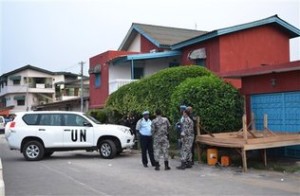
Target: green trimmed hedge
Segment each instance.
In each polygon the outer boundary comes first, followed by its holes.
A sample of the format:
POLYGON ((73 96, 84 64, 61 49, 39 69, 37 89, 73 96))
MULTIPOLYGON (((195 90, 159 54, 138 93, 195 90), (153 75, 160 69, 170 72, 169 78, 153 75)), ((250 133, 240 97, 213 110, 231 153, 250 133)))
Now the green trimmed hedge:
POLYGON ((108 100, 107 99, 106 107, 123 115, 129 113, 134 113, 139 114, 145 110, 149 110, 153 114, 156 109, 160 108, 165 114, 170 115, 170 102, 171 96, 175 88, 181 83, 188 78, 190 78, 213 75, 212 73, 205 68, 198 66, 181 66, 177 67, 165 69, 151 76, 129 84, 123 86, 115 92, 111 94, 108 100))
POLYGON ((243 112, 243 100, 238 91, 230 84, 225 82, 221 79, 215 76, 203 76, 205 77, 190 78, 181 83, 179 86, 177 86, 171 97, 171 113, 173 119, 179 119, 178 110, 178 103, 184 103, 193 107, 193 112, 195 116, 200 116, 201 126, 208 131, 215 133, 216 132, 231 131, 238 130, 241 126, 241 119, 243 112))
POLYGON ((241 128, 241 118, 243 111, 243 100, 238 91, 231 85, 225 82, 221 79, 205 68, 198 66, 181 66, 179 67, 165 69, 153 75, 132 83, 123 86, 115 92, 111 94, 106 103, 106 110, 108 117, 105 118, 110 122, 118 123, 120 119, 129 113, 137 117, 145 110, 149 110, 152 115, 157 108, 160 108, 167 117, 174 123, 179 119, 179 106, 182 104, 193 106, 194 114, 200 116, 202 127, 209 131, 214 132, 233 131, 241 128))

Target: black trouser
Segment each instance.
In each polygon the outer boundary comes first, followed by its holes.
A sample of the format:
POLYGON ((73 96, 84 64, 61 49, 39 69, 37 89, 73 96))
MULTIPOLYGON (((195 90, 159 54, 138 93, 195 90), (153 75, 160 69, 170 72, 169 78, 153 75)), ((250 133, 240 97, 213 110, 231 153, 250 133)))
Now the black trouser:
POLYGON ((193 144, 191 149, 192 155, 192 163, 194 161, 195 153, 195 141, 194 139, 193 144))
POLYGON ((153 143, 152 136, 146 136, 140 135, 140 142, 142 153, 142 161, 143 165, 147 165, 148 164, 147 153, 148 152, 152 167, 153 166, 155 165, 155 163, 153 151, 153 143))
POLYGON ((193 143, 191 150, 192 154, 192 162, 194 162, 195 158, 195 151, 196 139, 196 135, 195 135, 193 143))

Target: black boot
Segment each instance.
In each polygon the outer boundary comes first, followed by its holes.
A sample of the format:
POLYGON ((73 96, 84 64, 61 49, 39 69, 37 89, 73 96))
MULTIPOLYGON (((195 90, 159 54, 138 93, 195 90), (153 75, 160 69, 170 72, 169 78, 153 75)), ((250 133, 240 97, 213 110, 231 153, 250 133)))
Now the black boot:
POLYGON ((160 167, 159 162, 156 162, 155 165, 155 170, 158 171, 160 170, 160 167))
POLYGON ((192 168, 192 162, 188 161, 187 163, 186 161, 186 168, 192 168))
POLYGON ((169 166, 169 162, 167 161, 164 162, 165 168, 165 170, 170 170, 171 168, 169 166))
POLYGON ((186 163, 183 161, 182 161, 180 166, 176 167, 178 169, 182 170, 186 169, 186 163))

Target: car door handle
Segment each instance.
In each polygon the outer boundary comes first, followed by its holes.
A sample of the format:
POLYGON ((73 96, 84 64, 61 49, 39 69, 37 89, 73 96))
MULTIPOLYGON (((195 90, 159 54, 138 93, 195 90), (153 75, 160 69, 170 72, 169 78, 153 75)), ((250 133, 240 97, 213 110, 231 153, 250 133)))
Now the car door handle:
POLYGON ((66 129, 63 131, 67 132, 72 131, 70 129, 66 129))
POLYGON ((39 131, 47 131, 44 129, 39 129, 39 131))

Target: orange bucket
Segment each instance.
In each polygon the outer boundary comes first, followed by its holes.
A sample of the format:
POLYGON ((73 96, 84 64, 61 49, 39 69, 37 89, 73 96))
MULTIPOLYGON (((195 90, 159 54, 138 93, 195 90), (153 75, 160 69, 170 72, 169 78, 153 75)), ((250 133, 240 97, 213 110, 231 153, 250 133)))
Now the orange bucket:
POLYGON ((229 166, 230 162, 230 160, 229 156, 222 156, 221 159, 221 164, 224 168, 225 167, 229 166))
POLYGON ((210 165, 216 165, 216 164, 218 161, 218 152, 216 148, 210 148, 208 149, 207 150, 207 164, 210 165))

